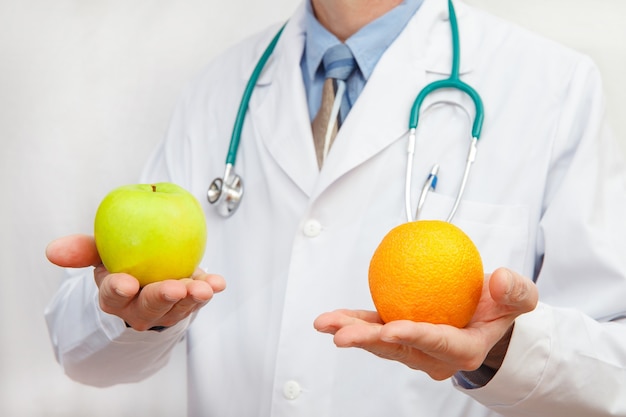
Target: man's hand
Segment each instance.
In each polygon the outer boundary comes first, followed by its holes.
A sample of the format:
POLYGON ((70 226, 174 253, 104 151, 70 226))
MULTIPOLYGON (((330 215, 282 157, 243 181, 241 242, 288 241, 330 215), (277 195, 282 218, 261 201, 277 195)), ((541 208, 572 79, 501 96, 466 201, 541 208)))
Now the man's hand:
POLYGON ((206 273, 198 268, 190 279, 170 280, 153 283, 141 288, 138 281, 130 275, 121 273, 110 274, 102 264, 92 236, 74 235, 58 239, 50 243, 46 249, 46 256, 53 263, 62 267, 76 268, 94 266, 94 277, 99 290, 99 303, 103 311, 118 316, 134 329, 142 331, 159 326, 172 326, 185 318, 206 304, 214 295, 225 289, 225 281, 221 276, 206 273))
POLYGON ((470 323, 463 330, 451 326, 407 321, 395 321, 384 324, 376 312, 370 311, 340 310, 323 314, 316 319, 314 325, 318 331, 334 335, 334 342, 339 347, 359 347, 383 358, 398 361, 414 369, 423 371, 436 380, 446 379, 458 372, 477 370, 483 363, 497 370, 502 361, 511 336, 510 330, 517 316, 534 310, 538 301, 538 290, 532 281, 506 269, 498 269, 486 279, 479 305, 470 323))

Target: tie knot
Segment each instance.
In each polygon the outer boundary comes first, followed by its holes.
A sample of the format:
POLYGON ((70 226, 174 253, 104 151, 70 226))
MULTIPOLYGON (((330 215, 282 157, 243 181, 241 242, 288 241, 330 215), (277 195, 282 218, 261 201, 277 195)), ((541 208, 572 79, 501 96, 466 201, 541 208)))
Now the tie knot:
POLYGON ((342 43, 341 43, 330 48, 324 53, 323 60, 323 64, 326 78, 331 78, 345 81, 353 71, 356 65, 356 62, 352 53, 348 46, 342 43))

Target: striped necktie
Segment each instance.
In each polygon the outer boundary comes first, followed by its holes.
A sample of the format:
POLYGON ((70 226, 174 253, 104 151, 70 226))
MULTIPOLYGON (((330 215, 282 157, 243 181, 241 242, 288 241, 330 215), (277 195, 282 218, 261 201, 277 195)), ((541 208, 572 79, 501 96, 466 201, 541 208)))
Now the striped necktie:
POLYGON ((323 85, 322 99, 320 108, 312 123, 312 129, 318 165, 321 168, 337 133, 340 123, 339 116, 339 112, 346 88, 346 81, 356 67, 356 62, 348 46, 344 44, 338 44, 328 49, 323 56, 323 65, 325 73, 325 81, 323 85))

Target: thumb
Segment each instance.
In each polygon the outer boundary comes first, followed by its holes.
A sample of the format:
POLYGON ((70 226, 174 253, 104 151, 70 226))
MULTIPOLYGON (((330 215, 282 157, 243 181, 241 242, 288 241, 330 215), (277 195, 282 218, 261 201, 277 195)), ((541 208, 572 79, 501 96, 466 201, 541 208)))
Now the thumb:
POLYGON ((538 302, 538 291, 536 285, 529 279, 515 272, 505 268, 499 268, 493 272, 489 281, 489 287, 492 298, 501 305, 504 305, 521 314, 534 310, 538 302))
POLYGON ((82 268, 80 267, 95 266, 101 264, 101 260, 96 247, 94 237, 86 235, 70 235, 55 240, 49 243, 45 252, 49 261, 61 267, 82 268))

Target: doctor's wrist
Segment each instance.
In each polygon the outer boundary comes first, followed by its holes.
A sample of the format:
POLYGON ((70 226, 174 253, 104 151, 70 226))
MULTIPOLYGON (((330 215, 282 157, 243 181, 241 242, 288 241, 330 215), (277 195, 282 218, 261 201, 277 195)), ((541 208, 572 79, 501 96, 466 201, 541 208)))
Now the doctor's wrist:
POLYGON ((504 335, 492 348, 485 359, 482 365, 477 369, 473 371, 460 371, 453 377, 457 384, 466 389, 473 389, 482 387, 488 384, 495 375, 503 363, 509 345, 513 330, 513 324, 504 335))
POLYGON ((500 369, 505 357, 509 346, 513 331, 514 323, 513 323, 506 332, 503 336, 492 348, 487 355, 483 363, 483 365, 496 371, 500 369))

